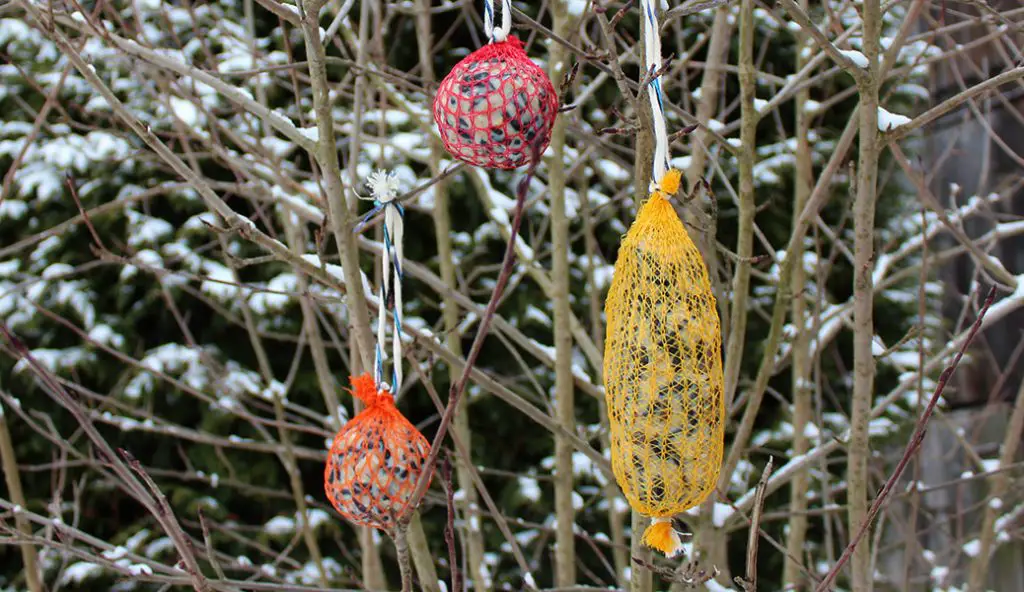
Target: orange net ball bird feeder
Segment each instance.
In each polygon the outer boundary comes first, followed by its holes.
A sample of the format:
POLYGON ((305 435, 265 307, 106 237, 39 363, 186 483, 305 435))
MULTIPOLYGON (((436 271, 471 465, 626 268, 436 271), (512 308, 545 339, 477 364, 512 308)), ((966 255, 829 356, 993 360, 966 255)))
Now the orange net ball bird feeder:
POLYGON ((632 508, 654 519, 642 541, 670 556, 681 551, 682 543, 672 526, 671 517, 701 503, 715 487, 722 462, 725 415, 720 324, 706 268, 702 258, 668 199, 679 188, 680 172, 674 169, 668 171, 641 210, 621 244, 606 305, 607 326, 604 365, 607 405, 610 423, 612 468, 617 481, 632 508))
POLYGON ((509 37, 504 40, 488 44, 470 54, 458 63, 440 84, 433 105, 434 116, 445 148, 456 158, 472 165, 488 168, 513 169, 530 163, 535 144, 540 155, 550 143, 552 126, 558 110, 558 99, 551 81, 541 68, 531 61, 517 38, 509 37))
POLYGON ((369 373, 351 379, 354 395, 366 405, 365 409, 342 427, 335 437, 329 453, 324 476, 326 495, 336 510, 353 523, 390 532, 405 514, 421 474, 428 468, 424 466, 430 447, 428 441, 395 407, 392 394, 387 389, 379 390, 369 373))

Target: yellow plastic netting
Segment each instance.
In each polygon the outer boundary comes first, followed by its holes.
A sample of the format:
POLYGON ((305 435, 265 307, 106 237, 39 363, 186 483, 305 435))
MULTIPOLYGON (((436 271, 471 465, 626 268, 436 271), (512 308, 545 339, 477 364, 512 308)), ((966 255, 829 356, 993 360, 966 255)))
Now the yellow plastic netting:
POLYGON ((678 552, 682 546, 671 525, 671 517, 700 503, 716 485, 723 454, 724 407, 720 323, 706 268, 702 258, 667 198, 678 190, 680 173, 672 168, 642 208, 621 245, 605 309, 607 320, 604 366, 606 396, 611 432, 611 458, 614 475, 633 509, 656 520, 644 535, 644 542, 671 556, 678 552))

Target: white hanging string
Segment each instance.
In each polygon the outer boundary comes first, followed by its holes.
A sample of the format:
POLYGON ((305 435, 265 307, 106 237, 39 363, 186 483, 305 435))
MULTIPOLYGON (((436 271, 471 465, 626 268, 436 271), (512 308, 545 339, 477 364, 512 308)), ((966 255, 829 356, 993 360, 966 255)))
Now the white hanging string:
POLYGON ((402 319, 403 303, 402 290, 404 251, 404 208, 401 203, 395 200, 398 193, 398 181, 394 173, 378 171, 371 175, 368 181, 374 201, 374 208, 364 218, 364 222, 380 211, 384 211, 384 249, 382 255, 382 280, 378 301, 378 313, 377 342, 375 348, 375 382, 382 387, 390 386, 391 393, 397 393, 401 386, 403 376, 402 367, 402 319), (393 296, 392 318, 394 328, 392 338, 392 385, 383 382, 384 370, 387 359, 385 352, 387 317, 389 296, 393 296))
MULTIPOLYGON (((652 109, 655 137, 655 152, 652 175, 652 188, 659 183, 669 167, 669 152, 667 128, 664 111, 662 87, 660 76, 650 81, 650 89, 648 93, 652 109)), ((641 0, 642 17, 641 26, 641 33, 644 40, 645 50, 645 64, 648 75, 662 66, 661 48, 658 19, 653 0, 641 0)))
POLYGON ((494 0, 485 0, 484 21, 484 29, 490 43, 504 41, 508 39, 511 29, 511 0, 502 0, 502 16, 500 28, 495 29, 494 22, 494 0))

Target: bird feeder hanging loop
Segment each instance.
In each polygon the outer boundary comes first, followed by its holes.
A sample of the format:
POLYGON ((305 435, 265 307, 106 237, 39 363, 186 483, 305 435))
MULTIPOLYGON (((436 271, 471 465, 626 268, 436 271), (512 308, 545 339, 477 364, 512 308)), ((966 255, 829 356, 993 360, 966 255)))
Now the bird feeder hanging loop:
POLYGON ((484 29, 489 43, 502 42, 507 40, 510 34, 511 28, 511 0, 502 0, 502 8, 501 23, 498 28, 495 27, 494 0, 485 0, 484 21, 484 29))

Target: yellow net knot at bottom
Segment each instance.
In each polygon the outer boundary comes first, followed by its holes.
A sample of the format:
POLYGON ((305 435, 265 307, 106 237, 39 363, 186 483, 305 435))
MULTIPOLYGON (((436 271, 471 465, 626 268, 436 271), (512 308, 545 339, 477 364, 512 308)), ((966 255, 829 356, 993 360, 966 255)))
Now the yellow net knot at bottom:
POLYGON ((679 554, 683 549, 682 541, 678 534, 672 526, 672 518, 653 518, 652 524, 645 531, 642 538, 642 543, 662 553, 667 557, 671 558, 679 554))

